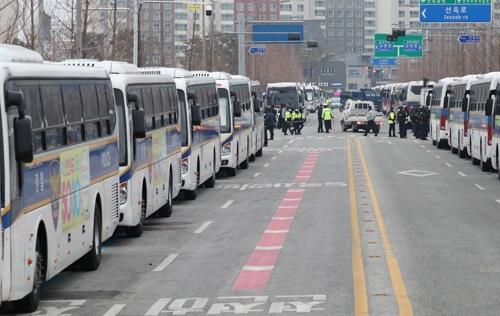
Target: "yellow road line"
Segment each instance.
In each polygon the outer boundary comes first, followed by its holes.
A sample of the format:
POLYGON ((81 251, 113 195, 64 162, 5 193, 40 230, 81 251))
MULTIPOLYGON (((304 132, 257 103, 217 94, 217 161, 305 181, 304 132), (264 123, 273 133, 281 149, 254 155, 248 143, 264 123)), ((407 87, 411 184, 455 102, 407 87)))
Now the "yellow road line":
POLYGON ((369 315, 366 285, 363 259, 362 252, 360 232, 358 216, 357 201, 355 189, 354 175, 353 168, 351 143, 349 139, 347 139, 347 147, 348 169, 349 191, 351 215, 352 252, 352 267, 354 290, 354 299, 355 315, 369 315))
POLYGON ((412 306, 405 286, 403 277, 401 273, 398 261, 393 252, 393 249, 389 239, 383 216, 368 168, 362 147, 358 138, 356 142, 360 158, 367 184, 367 186, 372 206, 376 219, 385 252, 386 261, 390 275, 393 291, 399 307, 399 315, 412 316, 413 312, 412 306))

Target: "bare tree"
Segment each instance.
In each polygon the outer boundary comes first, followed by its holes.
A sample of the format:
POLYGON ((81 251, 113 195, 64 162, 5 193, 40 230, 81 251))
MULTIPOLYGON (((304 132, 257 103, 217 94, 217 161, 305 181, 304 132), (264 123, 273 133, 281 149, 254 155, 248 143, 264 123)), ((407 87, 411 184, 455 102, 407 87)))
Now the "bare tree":
POLYGON ((23 16, 23 8, 18 0, 0 0, 0 16, 2 17, 0 20, 0 42, 7 43, 11 44, 15 42, 17 33, 19 32, 22 26, 21 20, 23 16))

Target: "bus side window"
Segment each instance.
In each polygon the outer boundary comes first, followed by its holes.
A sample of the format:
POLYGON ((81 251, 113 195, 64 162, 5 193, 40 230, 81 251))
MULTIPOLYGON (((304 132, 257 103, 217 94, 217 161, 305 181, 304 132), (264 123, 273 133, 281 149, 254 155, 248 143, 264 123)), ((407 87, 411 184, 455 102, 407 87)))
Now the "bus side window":
POLYGON ((154 123, 154 111, 151 90, 149 87, 145 87, 140 89, 142 93, 143 99, 144 108, 146 116, 146 126, 147 130, 151 130, 155 128, 154 123))
POLYGON ((155 127, 158 128, 164 126, 163 123, 163 112, 160 94, 159 89, 158 87, 155 87, 151 89, 152 93, 153 106, 154 110, 154 116, 153 118, 155 122, 155 127))
POLYGON ((43 121, 41 103, 40 97, 39 86, 32 85, 34 86, 20 86, 19 89, 24 93, 24 98, 25 114, 30 116, 32 120, 33 136, 33 147, 35 153, 40 152, 44 150, 44 140, 43 121))
POLYGON ((83 140, 83 112, 81 100, 80 91, 79 85, 74 84, 72 85, 64 85, 61 87, 63 99, 65 115, 68 123, 67 130, 67 144, 70 145, 77 144, 83 140))
POLYGON ((95 85, 81 85, 80 88, 82 99, 85 123, 85 140, 91 140, 100 137, 99 108, 97 98, 96 89, 95 85))
POLYGON ((45 85, 40 87, 42 106, 45 121, 47 125, 47 128, 45 132, 46 140, 46 149, 48 150, 58 148, 66 144, 66 132, 64 126, 63 101, 62 103, 61 87, 58 85, 45 85))

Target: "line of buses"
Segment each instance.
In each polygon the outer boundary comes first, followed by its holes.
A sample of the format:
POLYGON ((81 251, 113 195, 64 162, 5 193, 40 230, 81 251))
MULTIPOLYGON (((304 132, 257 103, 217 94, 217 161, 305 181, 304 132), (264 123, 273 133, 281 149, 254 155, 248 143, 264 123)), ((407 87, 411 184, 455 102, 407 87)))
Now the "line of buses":
POLYGON ((415 94, 412 98, 419 101, 418 105, 426 105, 431 109, 430 128, 430 134, 433 144, 440 148, 450 148, 453 154, 457 154, 462 158, 470 157, 474 165, 480 165, 482 171, 494 170, 500 173, 500 72, 490 72, 492 73, 443 78, 436 83, 432 82, 424 88, 422 81, 410 83, 399 83, 376 87, 387 101, 388 106, 395 105, 394 100, 401 100, 403 94, 409 97, 410 93, 404 94, 404 90, 408 91, 417 86, 414 90, 415 94))
POLYGON ((221 72, 190 72, 182 69, 162 68, 140 68, 124 62, 84 60, 70 60, 58 63, 45 62, 38 53, 17 46, 0 45, 0 205, 1 209, 0 278, 0 298, 2 302, 11 301, 16 311, 29 312, 36 310, 40 299, 40 285, 71 265, 90 270, 97 269, 101 261, 101 243, 111 237, 118 226, 123 226, 129 237, 140 237, 143 231, 143 220, 153 214, 168 218, 172 213, 172 200, 182 194, 187 199, 195 199, 200 186, 213 187, 219 170, 225 169, 230 176, 235 176, 238 168, 247 169, 250 161, 262 155, 264 128, 262 91, 259 82, 221 72))

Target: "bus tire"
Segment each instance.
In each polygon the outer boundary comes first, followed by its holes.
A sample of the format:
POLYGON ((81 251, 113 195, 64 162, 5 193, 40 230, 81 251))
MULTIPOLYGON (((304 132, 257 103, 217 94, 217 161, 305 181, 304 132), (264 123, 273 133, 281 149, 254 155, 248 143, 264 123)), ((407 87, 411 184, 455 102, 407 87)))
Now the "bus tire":
POLYGON ((215 169, 216 167, 215 152, 213 156, 213 160, 212 164, 213 168, 212 174, 210 178, 206 180, 205 184, 204 184, 206 188, 212 188, 215 186, 216 182, 216 171, 215 169))
POLYGON ((256 159, 256 157, 253 153, 251 156, 250 154, 249 160, 250 162, 254 162, 256 159))
POLYGON ((195 189, 193 190, 188 190, 184 191, 184 195, 185 199, 190 200, 195 200, 197 197, 198 190, 200 182, 200 165, 199 160, 198 158, 197 166, 196 185, 195 189))
POLYGON ((482 158, 482 152, 481 154, 480 165, 481 171, 487 172, 491 170, 491 160, 489 159, 487 159, 486 163, 482 158))
POLYGON ((436 140, 432 140, 432 143, 435 147, 437 144, 436 140))
POLYGON ((453 147, 451 147, 451 152, 454 154, 458 154, 459 150, 457 148, 453 147))
POLYGON ((95 204, 93 227, 93 237, 92 242, 91 249, 84 257, 80 259, 80 268, 84 270, 93 271, 97 270, 99 266, 101 259, 102 237, 101 222, 101 208, 97 200, 95 204))
POLYGON ((235 177, 237 173, 237 168, 228 168, 227 171, 227 175, 230 177, 235 177))
POLYGON ((31 313, 35 312, 38 308, 40 300, 40 288, 45 279, 45 274, 46 268, 45 261, 46 263, 42 242, 37 236, 35 254, 36 252, 35 272, 34 270, 33 288, 31 292, 23 298, 12 303, 15 313, 31 313))
POLYGON ((247 157, 242 163, 241 161, 240 168, 243 169, 248 169, 249 165, 249 158, 247 157))
POLYGON ((162 218, 167 218, 171 216, 173 211, 173 187, 172 172, 170 172, 169 181, 169 187, 168 192, 167 203, 161 207, 158 211, 158 216, 162 218))
POLYGON ((263 151, 262 147, 256 152, 256 156, 259 157, 261 157, 263 153, 263 151))
POLYGON ((440 149, 445 149, 446 147, 446 142, 448 141, 444 140, 441 139, 437 144, 437 148, 440 149))
POLYGON ((127 237, 132 238, 140 238, 143 232, 143 224, 142 215, 140 221, 137 225, 129 227, 126 228, 126 233, 127 237))

